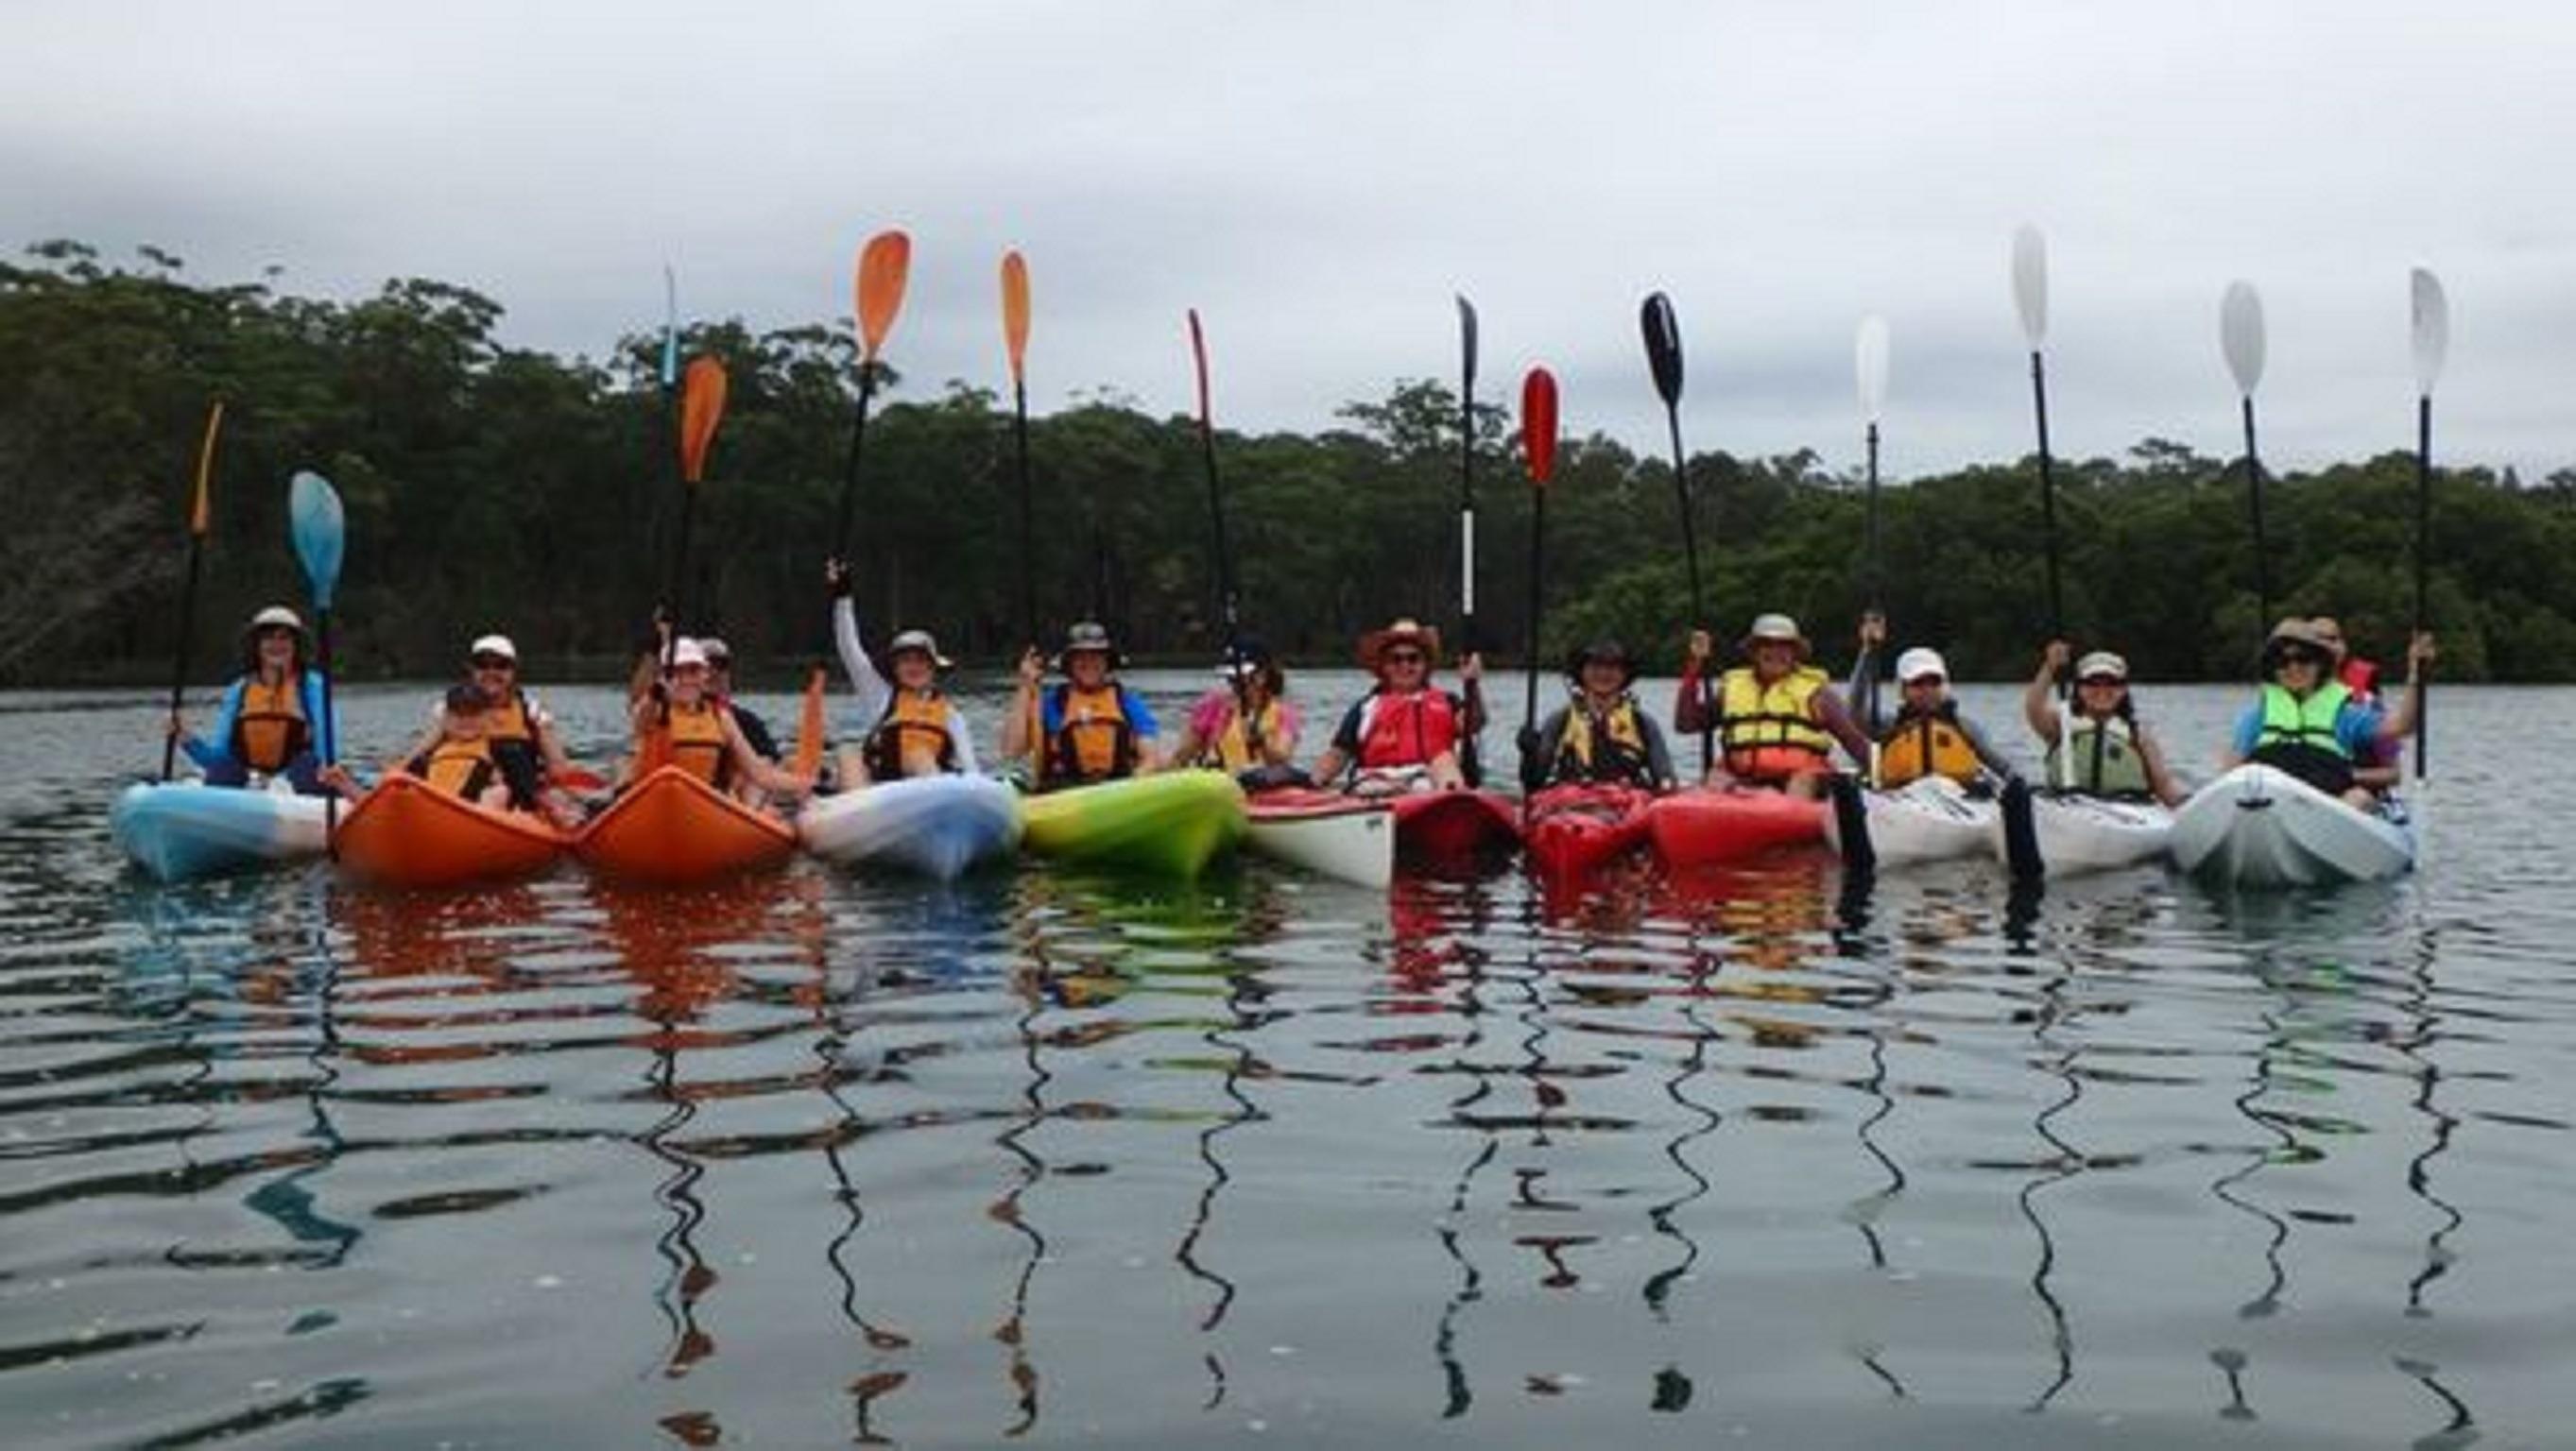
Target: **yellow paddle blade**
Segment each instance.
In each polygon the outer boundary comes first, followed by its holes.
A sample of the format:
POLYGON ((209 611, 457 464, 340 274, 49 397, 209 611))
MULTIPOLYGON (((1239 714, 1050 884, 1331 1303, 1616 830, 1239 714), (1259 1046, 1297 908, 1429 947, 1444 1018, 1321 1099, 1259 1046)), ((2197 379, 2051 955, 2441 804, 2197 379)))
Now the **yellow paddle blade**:
POLYGON ((684 481, 692 485, 702 480, 706 459, 724 409, 728 383, 723 366, 713 358, 701 356, 692 360, 686 370, 681 404, 680 445, 684 481))
POLYGON ((1025 262, 1018 250, 1011 250, 1002 258, 1001 273, 1004 327, 1009 367, 1015 385, 1023 381, 1024 356, 1030 327, 1030 302, 1029 281, 1025 262))
POLYGON ((211 404, 203 435, 195 480, 189 527, 190 534, 199 538, 205 537, 210 531, 210 482, 224 407, 220 399, 211 404))
POLYGON ((910 244, 909 235, 898 229, 879 233, 866 243, 859 258, 856 283, 858 317, 866 362, 874 362, 900 308, 908 275, 910 244))
POLYGON ((826 671, 818 667, 811 671, 803 698, 797 745, 791 769, 793 773, 809 781, 815 777, 820 766, 825 727, 824 703, 826 682, 826 671))

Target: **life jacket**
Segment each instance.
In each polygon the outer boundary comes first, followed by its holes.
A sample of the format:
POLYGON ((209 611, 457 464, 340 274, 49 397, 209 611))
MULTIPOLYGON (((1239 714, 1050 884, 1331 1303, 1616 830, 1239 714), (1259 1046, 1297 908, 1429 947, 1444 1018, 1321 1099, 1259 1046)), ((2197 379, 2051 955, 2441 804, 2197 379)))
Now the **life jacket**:
POLYGON ((1045 709, 1061 723, 1047 743, 1044 777, 1051 784, 1080 784, 1127 777, 1133 774, 1136 760, 1134 726, 1125 713, 1123 692, 1113 681, 1094 690, 1080 690, 1070 682, 1061 682, 1049 688, 1045 709))
POLYGON ((955 772, 958 768, 955 742, 956 714, 945 695, 935 690, 920 691, 897 689, 885 713, 863 744, 863 758, 871 778, 880 781, 955 772))
POLYGON ((1401 696, 1389 694, 1381 686, 1363 701, 1358 766, 1369 770, 1424 765, 1457 746, 1458 708, 1446 692, 1428 688, 1401 696))
POLYGON ((2377 663, 2355 655, 2346 657, 2338 675, 2354 702, 2368 704, 2374 702, 2377 695, 2380 669, 2377 663))
POLYGON ((726 738, 722 709, 708 701, 690 707, 673 700, 662 730, 667 739, 668 761, 720 790, 729 787, 732 771, 732 761, 726 738))
POLYGON ((485 708, 485 738, 492 762, 510 788, 510 804, 513 809, 533 810, 545 782, 545 762, 537 741, 534 720, 523 691, 513 688, 504 702, 485 708))
POLYGON ((2135 727, 2126 717, 2114 716, 2106 720, 2076 718, 2066 721, 2061 744, 2051 746, 2046 753, 2045 770, 2047 780, 2086 794, 2102 796, 2146 795, 2151 789, 2143 757, 2137 748, 2135 727))
POLYGON ((1926 775, 1942 775, 1964 784, 1974 780, 1982 764, 1958 723, 1955 702, 1945 701, 1927 713, 1904 708, 1880 740, 1877 784, 1883 789, 1894 789, 1926 775))
POLYGON ((1828 678, 1823 670, 1804 666, 1765 686, 1747 666, 1728 669, 1720 678, 1719 735, 1728 774, 1745 780, 1776 780, 1826 770, 1832 738, 1810 718, 1811 702, 1828 678))
POLYGON ((1240 699, 1228 712, 1225 726, 1202 750, 1200 763, 1212 763, 1231 773, 1239 773, 1264 764, 1266 759, 1254 746, 1254 740, 1265 742, 1277 739, 1280 728, 1280 703, 1276 700, 1267 700, 1255 715, 1255 728, 1248 737, 1244 727, 1240 699))
POLYGON ((1651 757, 1634 697, 1623 692, 1605 713, 1595 714, 1586 698, 1569 704, 1557 745, 1551 778, 1552 782, 1652 783, 1651 757))
POLYGON ((498 770, 496 753, 489 735, 470 741, 441 740, 426 752, 413 758, 407 765, 409 773, 426 781, 435 791, 475 802, 492 783, 498 770))
POLYGON ((2353 760, 2335 730, 2335 721, 2351 695, 2340 680, 2328 683, 2301 700, 2274 683, 2262 687, 2260 729, 2250 759, 2282 770, 2322 791, 2338 794, 2352 785, 2353 760))
POLYGON ((232 756, 250 770, 266 774, 275 774, 311 746, 311 727, 303 709, 300 679, 292 673, 273 688, 254 675, 245 678, 229 748, 232 756))

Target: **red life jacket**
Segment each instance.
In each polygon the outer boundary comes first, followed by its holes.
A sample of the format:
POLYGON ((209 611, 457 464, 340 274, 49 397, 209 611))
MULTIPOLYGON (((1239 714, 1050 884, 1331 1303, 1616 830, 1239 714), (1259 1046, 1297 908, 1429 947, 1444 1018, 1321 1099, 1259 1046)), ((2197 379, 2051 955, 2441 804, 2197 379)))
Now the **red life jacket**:
POLYGON ((1382 691, 1373 693, 1366 708, 1361 735, 1358 765, 1365 770, 1427 765, 1436 755, 1456 749, 1458 724, 1454 706, 1446 693, 1433 688, 1400 696, 1382 691))

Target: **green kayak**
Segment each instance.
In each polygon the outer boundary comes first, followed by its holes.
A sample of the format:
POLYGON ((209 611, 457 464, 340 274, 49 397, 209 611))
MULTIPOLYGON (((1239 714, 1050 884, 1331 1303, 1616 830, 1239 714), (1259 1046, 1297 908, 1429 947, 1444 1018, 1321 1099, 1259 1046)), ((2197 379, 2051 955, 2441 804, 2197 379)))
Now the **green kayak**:
POLYGON ((1248 829, 1244 795, 1230 775, 1218 771, 1189 770, 1072 788, 1025 798, 1022 804, 1025 846, 1033 851, 1079 865, 1146 872, 1187 879, 1195 877, 1219 853, 1233 851, 1248 829))

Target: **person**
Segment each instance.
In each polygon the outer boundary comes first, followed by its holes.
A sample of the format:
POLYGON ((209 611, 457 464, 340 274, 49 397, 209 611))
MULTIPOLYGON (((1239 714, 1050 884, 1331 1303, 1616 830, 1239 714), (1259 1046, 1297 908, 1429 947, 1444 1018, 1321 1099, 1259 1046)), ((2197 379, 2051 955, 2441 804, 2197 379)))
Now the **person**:
POLYGON ((846 563, 828 561, 826 575, 832 598, 832 626, 837 649, 856 696, 861 717, 873 722, 861 744, 837 751, 837 776, 844 789, 879 781, 939 774, 974 774, 978 769, 970 726, 962 711, 939 685, 939 675, 952 666, 928 631, 909 630, 898 633, 888 645, 888 665, 893 681, 881 674, 863 646, 846 563))
POLYGON ((1034 647, 1023 653, 1012 710, 1004 724, 1001 749, 1006 759, 1024 761, 1040 791, 1148 774, 1160 767, 1157 719, 1143 700, 1114 678, 1123 660, 1104 625, 1084 620, 1071 626, 1054 665, 1066 679, 1040 690, 1047 662, 1034 647))
MULTIPOLYGON (((1362 637, 1359 662, 1377 678, 1374 686, 1346 712, 1311 774, 1318 784, 1329 787, 1347 784, 1361 791, 1403 790, 1426 784, 1441 791, 1468 787, 1460 753, 1480 722, 1467 701, 1431 684, 1441 647, 1438 630, 1401 617, 1388 626, 1362 637)), ((1461 683, 1473 692, 1481 678, 1481 658, 1471 651, 1460 662, 1461 683)))
MULTIPOLYGON (((564 784, 580 775, 562 745, 561 734, 548 710, 518 683, 518 654, 509 636, 487 632, 469 645, 467 684, 479 691, 483 699, 482 738, 487 741, 494 764, 507 788, 510 809, 541 812, 568 830, 581 824, 584 813, 564 784)), ((443 698, 432 703, 428 730, 401 758, 407 762, 434 750, 453 714, 443 698)))
POLYGON ((1266 642, 1244 635, 1230 650, 1230 658, 1216 669, 1220 682, 1196 700, 1169 755, 1173 768, 1195 767, 1227 770, 1249 789, 1295 784, 1305 777, 1292 766, 1302 723, 1295 707, 1286 697, 1285 675, 1266 642))
POLYGON ((701 645, 683 636, 672 647, 669 678, 634 703, 630 721, 635 748, 627 770, 630 780, 641 776, 643 765, 668 764, 684 770, 717 789, 753 805, 765 805, 771 796, 793 801, 809 790, 808 781, 763 759, 751 747, 733 718, 708 692, 709 667, 701 645))
POLYGON ((2381 706, 2378 684, 2381 671, 2377 662, 2369 660, 2350 650, 2338 619, 2327 615, 2312 616, 2310 623, 2319 639, 2327 646, 2333 657, 2331 668, 2337 678, 2343 681, 2355 701, 2366 706, 2381 706))
POLYGON ((322 759, 336 755, 337 721, 325 719, 323 677, 309 665, 310 639, 298 614, 287 606, 273 605, 254 613, 243 634, 244 672, 226 686, 211 733, 204 738, 190 735, 177 711, 169 717, 167 729, 211 786, 240 787, 252 784, 252 776, 285 778, 300 795, 330 795, 341 789, 322 759), (318 738, 314 723, 324 722, 318 738))
POLYGON ((1572 698, 1521 735, 1521 779, 1526 790, 1535 791, 1552 784, 1623 784, 1661 793, 1673 789, 1676 776, 1661 728, 1629 692, 1637 672, 1635 663, 1621 642, 1604 638, 1575 650, 1564 667, 1572 698))
POLYGON ((1757 615, 1737 646, 1747 663, 1727 670, 1718 679, 1713 697, 1703 684, 1714 641, 1705 629, 1691 632, 1674 717, 1675 730, 1686 735, 1715 731, 1720 751, 1710 783, 1727 781, 1783 791, 1803 798, 1820 798, 1831 771, 1831 747, 1839 742, 1857 763, 1869 760, 1869 742, 1822 669, 1808 663, 1812 648, 1794 618, 1780 612, 1757 615))
POLYGON ((405 773, 426 781, 433 789, 493 811, 529 808, 518 806, 502 760, 501 744, 493 730, 497 711, 480 680, 467 680, 450 687, 439 701, 439 719, 428 740, 387 767, 387 774, 405 773))
POLYGON ((2025 721, 2046 747, 2045 782, 2087 795, 2118 797, 2151 797, 2168 807, 2178 805, 2185 795, 2166 766, 2162 750, 2136 717, 2125 658, 2106 649, 2089 652, 2074 663, 2075 689, 2067 710, 2061 713, 2054 698, 2054 684, 2066 667, 2072 649, 2063 640, 2048 643, 2023 698, 2025 721))
POLYGON ((1899 654, 1895 672, 1900 691, 1899 708, 1884 725, 1873 721, 1876 786, 1891 791, 1927 776, 1945 776, 1962 786, 1980 790, 2017 779, 2017 773, 1976 726, 1960 714, 1949 690, 1946 662, 1937 651, 1917 645, 1899 654))
POLYGON ((719 636, 699 636, 698 642, 708 661, 710 698, 731 716, 757 754, 774 763, 781 759, 781 752, 767 723, 761 716, 739 701, 734 690, 730 647, 719 636))
POLYGON ((2435 656, 2433 636, 2417 632, 2408 644, 2406 690, 2396 710, 2386 712, 2354 700, 2349 685, 2332 675, 2333 647, 2311 620, 2293 617, 2278 621, 2266 639, 2260 662, 2264 679, 2259 700, 2238 716, 2223 763, 2229 768, 2249 762, 2271 765, 2362 810, 2374 809, 2378 792, 2395 784, 2397 767, 2383 764, 2382 751, 2409 736, 2421 707, 2423 665, 2435 656))

